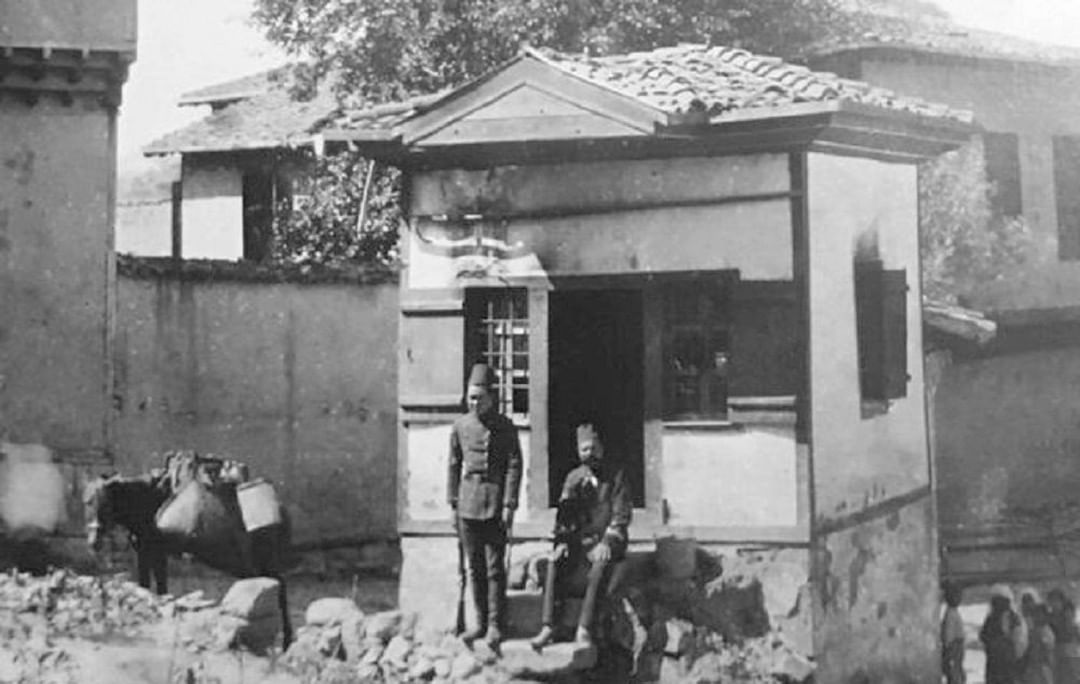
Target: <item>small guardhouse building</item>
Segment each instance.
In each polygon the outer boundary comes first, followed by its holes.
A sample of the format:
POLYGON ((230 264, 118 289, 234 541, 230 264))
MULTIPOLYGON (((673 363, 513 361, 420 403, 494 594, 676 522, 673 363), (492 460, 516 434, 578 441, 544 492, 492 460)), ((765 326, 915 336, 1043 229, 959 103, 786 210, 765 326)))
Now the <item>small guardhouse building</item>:
POLYGON ((444 486, 451 421, 460 413, 467 369, 481 359, 496 369, 501 410, 517 424, 526 462, 515 536, 525 548, 541 548, 552 527, 559 482, 575 463, 574 420, 589 416, 605 427, 607 452, 626 468, 635 496, 631 539, 644 546, 663 536, 689 537, 720 554, 747 547, 767 551, 784 577, 796 576, 808 644, 818 662, 818 681, 931 680, 937 673, 938 562, 922 357, 918 231, 917 164, 962 144, 973 130, 968 114, 732 48, 690 45, 619 56, 583 57, 530 49, 486 75, 414 110, 390 130, 342 130, 333 135, 363 142, 405 170, 407 191, 399 329, 399 525, 404 553, 401 604, 437 616, 453 615, 456 551, 444 486))

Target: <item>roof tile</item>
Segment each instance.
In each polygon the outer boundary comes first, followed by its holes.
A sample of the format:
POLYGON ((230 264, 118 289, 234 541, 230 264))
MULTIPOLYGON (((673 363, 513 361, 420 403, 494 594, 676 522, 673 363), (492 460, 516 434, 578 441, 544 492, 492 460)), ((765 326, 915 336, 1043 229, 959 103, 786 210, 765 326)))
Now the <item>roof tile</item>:
POLYGON ((530 50, 532 54, 566 72, 637 99, 660 110, 674 114, 684 113, 691 102, 700 102, 706 110, 722 112, 779 106, 802 102, 842 100, 936 118, 945 118, 967 122, 971 120, 970 113, 927 103, 857 81, 841 80, 833 74, 813 72, 801 66, 788 64, 774 57, 755 55, 739 48, 699 45, 682 45, 654 51, 604 57, 572 55, 546 50, 530 50))

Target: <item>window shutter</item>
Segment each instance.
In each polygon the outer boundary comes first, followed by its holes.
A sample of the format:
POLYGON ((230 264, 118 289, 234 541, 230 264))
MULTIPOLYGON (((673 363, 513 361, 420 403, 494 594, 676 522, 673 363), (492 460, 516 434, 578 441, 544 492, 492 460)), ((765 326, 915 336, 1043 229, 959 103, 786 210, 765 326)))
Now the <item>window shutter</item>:
POLYGON ((403 303, 400 334, 400 369, 399 384, 401 405, 411 408, 449 408, 461 406, 463 394, 464 318, 460 300, 440 302, 403 303))
POLYGON ((883 332, 882 336, 883 390, 885 399, 894 399, 906 396, 908 379, 907 358, 907 294, 906 271, 902 269, 882 271, 882 314, 883 332))
POLYGON ((864 399, 885 399, 881 371, 883 367, 882 356, 883 338, 882 307, 882 277, 883 265, 880 260, 855 262, 855 293, 859 373, 861 394, 864 399))
POLYGON ((886 400, 907 396, 907 355, 906 270, 885 270, 880 259, 855 263, 855 289, 860 385, 863 399, 886 400))

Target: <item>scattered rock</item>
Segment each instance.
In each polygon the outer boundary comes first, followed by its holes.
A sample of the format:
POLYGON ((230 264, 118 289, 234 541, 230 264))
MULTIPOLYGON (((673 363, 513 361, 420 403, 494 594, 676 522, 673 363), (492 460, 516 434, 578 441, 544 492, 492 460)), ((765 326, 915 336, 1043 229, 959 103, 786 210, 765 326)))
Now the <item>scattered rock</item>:
POLYGON ((239 580, 233 583, 221 601, 221 609, 223 613, 251 620, 256 620, 272 614, 280 614, 279 600, 280 584, 277 580, 265 577, 256 577, 239 580))
POLYGON ((429 680, 435 676, 435 664, 427 658, 421 657, 409 668, 408 677, 413 680, 429 680))
POLYGON ((723 658, 718 653, 707 653, 695 660, 688 676, 685 681, 689 684, 722 684, 726 681, 732 681, 728 676, 723 658))
POLYGON ((694 641, 694 629, 693 624, 685 620, 672 618, 665 622, 666 638, 663 651, 667 656, 678 657, 686 653, 692 648, 694 641))
POLYGON ((390 639, 380 659, 380 663, 386 663, 398 669, 405 669, 407 666, 407 659, 413 648, 411 642, 399 634, 390 639))
POLYGON ((327 625, 342 624, 347 620, 355 620, 357 616, 363 619, 363 613, 352 599, 345 598, 327 597, 314 600, 308 606, 305 612, 305 624, 312 625, 327 625))
POLYGON ((361 682, 376 681, 380 678, 381 671, 378 665, 370 663, 362 663, 356 667, 356 673, 361 682))
POLYGON ((479 673, 482 667, 479 662, 470 652, 461 652, 453 661, 451 665, 451 678, 455 680, 465 680, 479 673))
POLYGON ((368 617, 365 623, 365 636, 377 638, 384 642, 388 641, 398 632, 403 620, 403 615, 401 611, 394 610, 376 613, 368 617))
POLYGON ((340 625, 332 625, 321 630, 317 644, 317 650, 323 655, 327 657, 344 659, 342 645, 342 634, 340 625))
POLYGON ((707 584, 705 588, 705 596, 691 607, 693 622, 720 634, 728 641, 735 641, 747 637, 760 637, 769 630, 769 617, 765 610, 762 586, 757 578, 745 575, 730 575, 724 574, 707 584))
POLYGON ((434 675, 436 678, 445 679, 451 676, 452 669, 451 662, 443 657, 434 661, 433 668, 434 666, 434 675))

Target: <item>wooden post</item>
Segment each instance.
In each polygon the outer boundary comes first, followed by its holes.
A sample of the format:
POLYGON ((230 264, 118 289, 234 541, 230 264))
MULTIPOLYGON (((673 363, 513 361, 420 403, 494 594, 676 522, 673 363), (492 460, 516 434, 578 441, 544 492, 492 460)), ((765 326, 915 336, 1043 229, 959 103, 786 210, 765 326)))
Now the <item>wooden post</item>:
POLYGON ((182 260, 183 256, 182 251, 182 202, 183 196, 182 185, 182 181, 174 181, 171 185, 171 255, 174 260, 178 262, 182 260))

